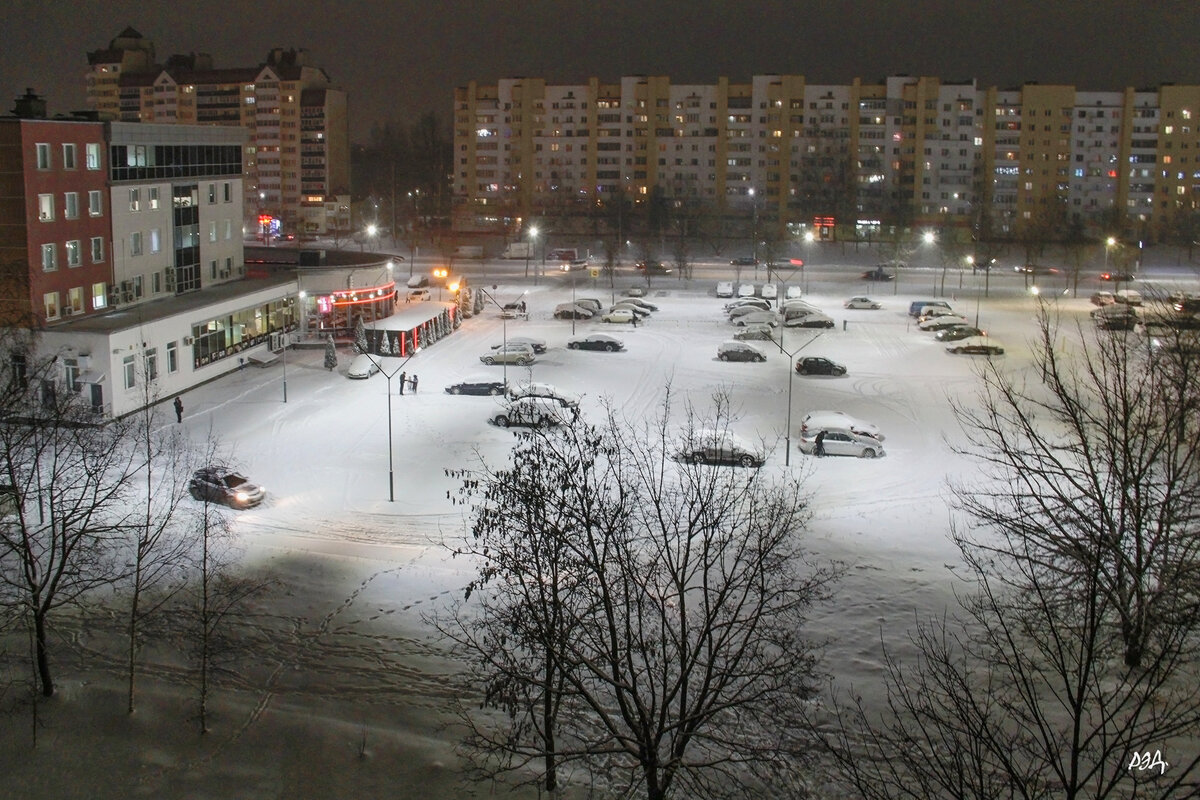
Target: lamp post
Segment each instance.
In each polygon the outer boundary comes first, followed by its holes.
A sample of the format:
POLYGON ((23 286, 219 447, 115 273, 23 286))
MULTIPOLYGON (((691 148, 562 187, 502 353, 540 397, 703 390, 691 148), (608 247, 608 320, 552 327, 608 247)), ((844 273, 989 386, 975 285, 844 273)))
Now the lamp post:
POLYGON ((399 373, 411 359, 419 353, 421 348, 418 347, 396 368, 390 373, 384 370, 381 361, 378 361, 368 353, 364 354, 374 363, 387 380, 387 411, 388 422, 389 502, 394 502, 394 470, 393 447, 392 408, 391 379, 399 373))
POLYGON ((432 269, 432 276, 439 280, 438 286, 439 290, 439 302, 442 302, 442 293, 446 278, 448 274, 448 270, 443 267, 432 269))
POLYGON ((538 233, 538 228, 535 226, 531 226, 529 230, 529 236, 526 251, 525 278, 529 278, 529 272, 531 252, 536 241, 538 233))
POLYGON ((1105 239, 1105 251, 1104 270, 1107 274, 1109 263, 1109 254, 1111 249, 1116 243, 1116 237, 1110 236, 1105 239))
MULTIPOLYGON (((492 295, 486 290, 481 287, 477 290, 483 293, 485 297, 495 305, 501 313, 502 329, 502 349, 507 350, 507 327, 506 329, 507 318, 506 313, 502 305, 498 303, 492 295)), ((502 360, 503 380, 507 386, 507 352, 502 360)), ((497 287, 493 284, 493 291, 497 287)), ((526 293, 523 291, 521 297, 526 293)))
POLYGON ((753 220, 752 229, 752 257, 754 262, 755 278, 757 281, 758 265, 758 207, 755 189, 752 187, 747 190, 752 202, 752 216, 753 220))
POLYGON ((793 384, 795 379, 795 367, 794 360, 796 355, 822 336, 824 332, 819 332, 814 335, 806 342, 791 352, 784 349, 783 344, 783 328, 780 332, 780 339, 777 345, 781 353, 788 356, 787 366, 788 374, 788 392, 785 437, 785 466, 790 466, 790 446, 791 434, 793 384))

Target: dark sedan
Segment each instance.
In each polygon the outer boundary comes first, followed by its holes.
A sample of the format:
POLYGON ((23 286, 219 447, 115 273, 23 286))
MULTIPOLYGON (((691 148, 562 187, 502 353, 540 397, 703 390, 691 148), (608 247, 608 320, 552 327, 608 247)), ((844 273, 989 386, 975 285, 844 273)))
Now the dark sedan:
POLYGON ((1112 271, 1110 272, 1105 272, 1100 275, 1100 280, 1112 282, 1128 282, 1136 280, 1133 273, 1122 271, 1112 271))
POLYGON ((673 271, 660 261, 638 261, 635 266, 640 271, 650 274, 655 274, 664 275, 669 274, 673 271))
POLYGON ((445 392, 454 395, 487 395, 496 396, 504 394, 507 390, 507 384, 503 381, 480 379, 478 380, 468 380, 445 387, 445 392))
POLYGON ((265 498, 265 488, 252 483, 245 477, 224 467, 216 466, 209 466, 194 472, 188 486, 189 492, 194 499, 209 502, 224 504, 234 508, 245 508, 257 505, 265 498))
POLYGON ((862 279, 868 281, 873 281, 882 282, 894 280, 894 275, 881 267, 876 268, 862 273, 862 279))
POLYGON ((805 375, 820 375, 843 376, 847 371, 846 367, 823 357, 812 356, 801 358, 796 362, 795 369, 798 374, 805 375))
POLYGON ((588 336, 568 340, 567 347, 574 350, 590 350, 610 352, 615 352, 625 349, 622 341, 606 334, 593 334, 588 336))

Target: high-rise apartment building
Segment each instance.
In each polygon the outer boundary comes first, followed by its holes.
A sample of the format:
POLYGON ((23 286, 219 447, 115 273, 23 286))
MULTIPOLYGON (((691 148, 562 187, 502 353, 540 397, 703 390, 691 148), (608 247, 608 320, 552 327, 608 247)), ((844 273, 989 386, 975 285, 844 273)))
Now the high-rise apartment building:
POLYGON ((930 77, 892 76, 877 84, 810 85, 800 75, 760 75, 747 82, 679 86, 660 76, 628 76, 615 83, 550 84, 543 78, 506 78, 492 85, 471 84, 456 89, 454 105, 454 190, 459 212, 492 219, 578 211, 617 197, 636 202, 656 194, 674 203, 704 202, 723 212, 762 214, 783 224, 835 220, 840 229, 931 224, 977 225, 985 214, 993 231, 1012 233, 1039 220, 1053 219, 1091 231, 1127 227, 1151 236, 1200 208, 1200 86, 1164 85, 1155 90, 1081 91, 1072 86, 1027 84, 1008 91, 930 77))
POLYGON ((268 217, 267 227, 273 232, 324 233, 336 225, 335 209, 348 205, 350 186, 350 156, 346 93, 332 85, 325 70, 311 63, 307 51, 274 49, 258 66, 217 69, 208 54, 172 55, 162 65, 156 61, 153 43, 129 27, 102 49, 88 53, 87 104, 103 119, 142 123, 241 126, 249 132, 243 159, 243 224, 248 231, 262 232, 260 220, 268 217))

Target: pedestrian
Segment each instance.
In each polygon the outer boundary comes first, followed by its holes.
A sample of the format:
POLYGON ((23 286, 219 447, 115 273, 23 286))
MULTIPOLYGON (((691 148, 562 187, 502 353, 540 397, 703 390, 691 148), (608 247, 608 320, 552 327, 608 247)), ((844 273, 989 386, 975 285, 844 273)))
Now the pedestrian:
POLYGON ((406 373, 402 372, 399 376, 399 387, 398 394, 403 396, 405 392, 406 373))
POLYGON ((177 423, 182 423, 183 405, 181 398, 178 395, 174 401, 173 405, 177 416, 177 423))
POLYGON ((631 318, 631 323, 634 328, 636 328, 638 324, 638 317, 637 313, 632 313, 631 318))
POLYGON ((819 457, 825 456, 824 442, 825 436, 825 430, 819 430, 815 439, 815 445, 814 454, 819 457))
POLYGON ((238 369, 241 371, 244 369, 245 364, 245 360, 243 357, 239 357, 238 361, 239 365, 238 369))
POLYGON ((412 378, 410 383, 411 389, 414 394, 417 392, 418 384, 418 377, 415 373, 412 378))

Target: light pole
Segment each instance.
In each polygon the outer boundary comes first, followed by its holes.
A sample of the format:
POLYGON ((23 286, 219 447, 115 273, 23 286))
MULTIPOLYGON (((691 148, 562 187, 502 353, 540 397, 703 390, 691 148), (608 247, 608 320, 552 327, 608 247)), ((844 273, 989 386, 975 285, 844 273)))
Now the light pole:
POLYGON ((1105 239, 1105 249, 1104 272, 1108 273, 1109 257, 1109 253, 1111 249, 1116 243, 1116 237, 1110 236, 1105 239))
POLYGON ((795 367, 794 360, 796 355, 822 336, 824 332, 819 332, 814 335, 806 342, 791 352, 784 349, 783 344, 783 330, 781 326, 780 339, 777 345, 781 353, 788 356, 787 366, 788 372, 788 392, 785 437, 785 466, 790 466, 790 440, 792 413, 792 402, 793 386, 795 378, 795 367))
POLYGON ((400 372, 410 360, 418 354, 421 348, 418 347, 395 369, 390 373, 384 370, 381 361, 378 361, 368 353, 364 353, 378 368, 387 380, 387 394, 386 398, 388 411, 387 415, 388 420, 389 501, 394 503, 394 473, 391 392, 391 379, 400 372))
MULTIPOLYGON (((507 351, 507 327, 506 329, 507 318, 505 310, 488 291, 481 287, 477 289, 500 310, 502 325, 502 350, 507 351)), ((503 381, 507 386, 507 352, 502 353, 502 369, 503 381)), ((493 284, 493 291, 497 287, 493 284)), ((526 294, 522 292, 522 297, 526 294)))
POLYGON ((529 271, 531 252, 536 242, 538 232, 538 228, 535 226, 531 226, 529 230, 529 237, 527 243, 526 253, 525 276, 526 280, 529 276, 529 271))
POLYGON ((439 290, 439 302, 442 302, 442 293, 446 278, 448 274, 448 270, 442 266, 431 271, 434 278, 439 280, 438 286, 439 290))
POLYGON ((755 189, 752 187, 747 190, 752 202, 752 216, 753 220, 752 229, 752 256, 754 263, 755 278, 757 281, 758 265, 758 237, 757 233, 758 219, 758 208, 755 189))

